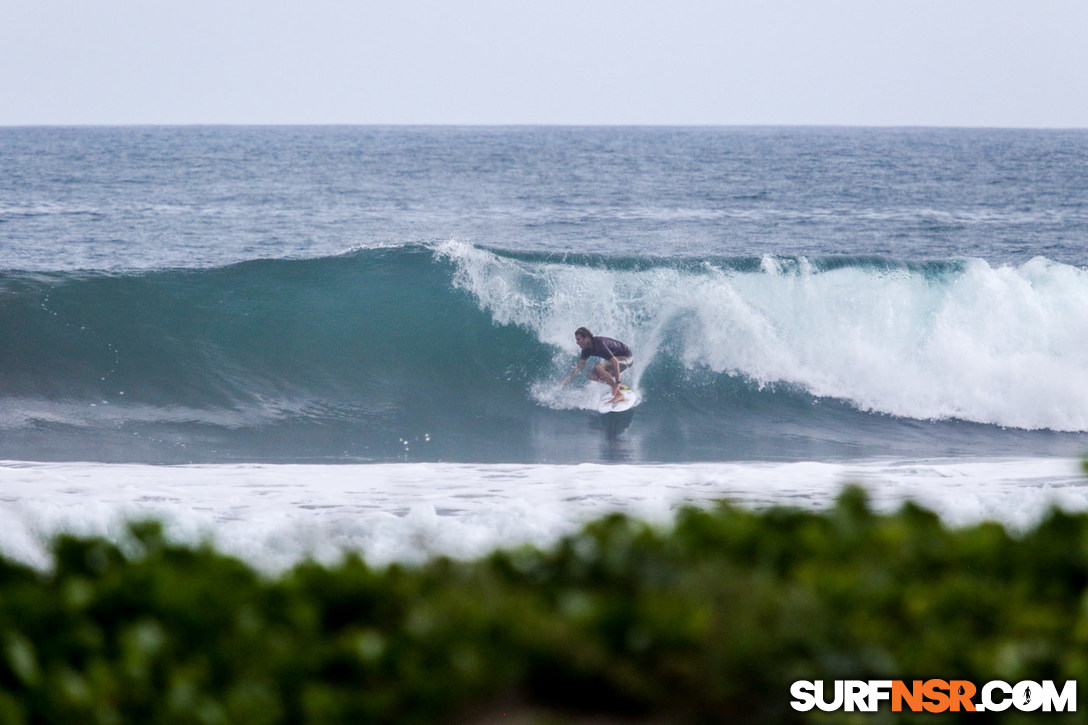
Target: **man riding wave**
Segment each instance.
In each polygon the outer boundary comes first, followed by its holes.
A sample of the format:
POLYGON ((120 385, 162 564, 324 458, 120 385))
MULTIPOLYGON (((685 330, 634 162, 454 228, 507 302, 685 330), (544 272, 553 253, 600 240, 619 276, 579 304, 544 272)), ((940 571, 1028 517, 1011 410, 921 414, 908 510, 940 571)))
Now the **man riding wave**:
POLYGON ((623 342, 605 336, 594 336, 588 328, 580 327, 575 332, 575 341, 582 350, 580 359, 571 372, 561 383, 565 385, 575 378, 585 367, 589 358, 594 357, 601 358, 603 362, 597 362, 586 376, 591 380, 611 386, 613 396, 609 403, 619 403, 626 399, 620 386, 620 374, 633 364, 633 354, 629 347, 623 342))

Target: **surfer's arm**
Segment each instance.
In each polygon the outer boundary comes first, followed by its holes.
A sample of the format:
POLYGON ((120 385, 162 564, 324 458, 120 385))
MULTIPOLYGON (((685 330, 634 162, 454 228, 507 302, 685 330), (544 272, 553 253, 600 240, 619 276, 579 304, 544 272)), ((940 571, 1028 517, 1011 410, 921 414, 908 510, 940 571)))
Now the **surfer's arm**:
POLYGON ((616 384, 618 385, 620 381, 620 370, 621 366, 619 361, 617 357, 613 355, 609 361, 609 362, 613 369, 613 376, 616 384))
POLYGON ((587 362, 583 359, 580 359, 572 370, 568 375, 561 383, 563 385, 567 384, 583 370, 587 362))

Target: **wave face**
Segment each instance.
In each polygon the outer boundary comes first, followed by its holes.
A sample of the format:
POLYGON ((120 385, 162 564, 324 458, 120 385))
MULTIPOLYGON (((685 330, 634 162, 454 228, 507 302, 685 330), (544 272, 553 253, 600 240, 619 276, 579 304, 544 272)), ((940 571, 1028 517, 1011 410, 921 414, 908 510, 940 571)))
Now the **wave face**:
POLYGON ((0 273, 0 336, 7 342, 0 367, 0 458, 158 462, 423 460, 548 462, 767 459, 867 455, 1082 453, 1088 422, 1088 272, 1039 257, 1018 267, 994 267, 975 259, 909 264, 883 258, 730 258, 697 260, 509 253, 449 242, 365 249, 317 259, 258 260, 218 268, 106 273, 0 273), (556 384, 576 360, 573 330, 581 325, 630 343, 637 356, 631 376, 645 394, 628 431, 616 439, 590 427, 597 417, 587 412, 603 387, 581 381, 562 388, 556 384))

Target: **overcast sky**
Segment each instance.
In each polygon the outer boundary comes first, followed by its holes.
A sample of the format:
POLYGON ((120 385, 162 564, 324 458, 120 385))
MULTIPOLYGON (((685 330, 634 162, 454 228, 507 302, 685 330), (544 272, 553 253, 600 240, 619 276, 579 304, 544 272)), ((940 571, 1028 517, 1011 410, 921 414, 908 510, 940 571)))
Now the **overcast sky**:
POLYGON ((69 124, 519 124, 900 125, 1032 127, 1088 127, 1088 0, 472 0, 0 0, 0 125, 69 124))

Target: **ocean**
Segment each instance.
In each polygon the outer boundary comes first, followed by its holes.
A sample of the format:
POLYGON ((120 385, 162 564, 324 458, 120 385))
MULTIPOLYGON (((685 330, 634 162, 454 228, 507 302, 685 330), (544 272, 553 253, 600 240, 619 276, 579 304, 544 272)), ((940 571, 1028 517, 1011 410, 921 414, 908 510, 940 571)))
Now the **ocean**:
POLYGON ((122 537, 126 520, 156 516, 177 539, 212 542, 264 568, 278 569, 310 556, 330 561, 349 549, 379 563, 476 554, 524 542, 546 545, 594 515, 620 510, 664 523, 676 506, 726 499, 745 505, 826 506, 847 481, 864 485, 880 508, 918 499, 955 524, 991 519, 1028 526, 1053 505, 1088 510, 1088 484, 1080 467, 1088 439, 1088 131, 951 129, 566 127, 0 127, 0 554, 46 566, 45 542, 59 531, 122 537), (605 387, 585 380, 559 385, 578 357, 572 333, 580 325, 630 344, 636 361, 626 378, 644 397, 630 416, 599 416, 594 403, 605 387))

